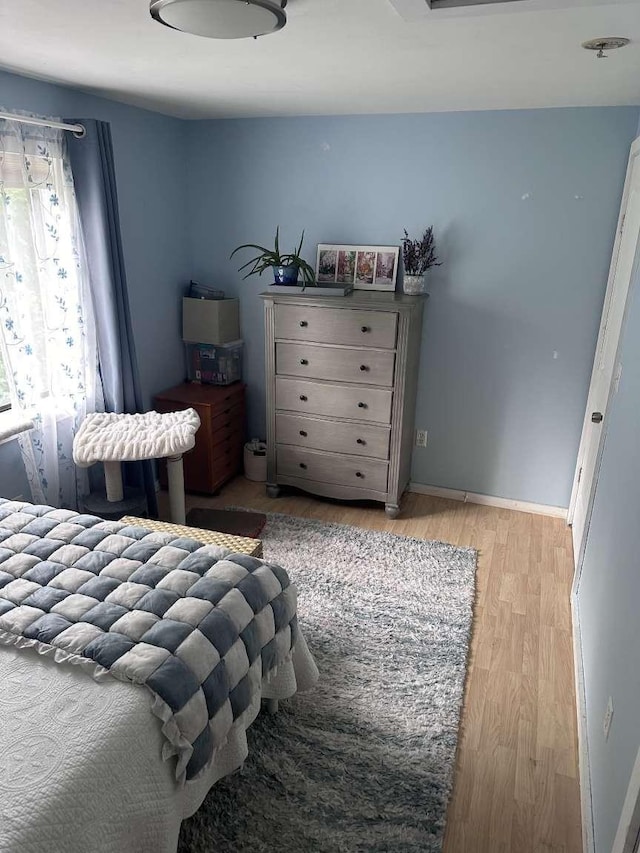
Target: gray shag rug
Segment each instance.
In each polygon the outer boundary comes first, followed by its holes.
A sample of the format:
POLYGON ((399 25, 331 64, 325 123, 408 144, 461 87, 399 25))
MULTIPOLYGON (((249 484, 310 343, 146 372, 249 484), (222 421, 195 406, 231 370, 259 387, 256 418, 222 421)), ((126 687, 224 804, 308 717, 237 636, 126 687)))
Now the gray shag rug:
POLYGON ((299 621, 320 671, 320 681, 313 690, 281 703, 278 715, 261 714, 248 732, 249 757, 241 771, 216 783, 197 814, 182 824, 178 853, 405 853, 430 853, 441 850, 452 779, 469 644, 475 583, 476 551, 446 544, 271 513, 262 536, 266 559, 284 566, 299 589, 299 621))

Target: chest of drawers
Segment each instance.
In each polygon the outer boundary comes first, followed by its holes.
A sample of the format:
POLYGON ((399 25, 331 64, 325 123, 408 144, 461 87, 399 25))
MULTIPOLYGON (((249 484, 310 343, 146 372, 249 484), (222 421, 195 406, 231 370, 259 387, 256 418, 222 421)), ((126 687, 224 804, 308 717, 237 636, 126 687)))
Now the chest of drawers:
POLYGON ((275 497, 281 485, 295 486, 311 493, 339 499, 382 501, 390 518, 398 517, 401 496, 409 481, 414 429, 415 404, 424 297, 358 290, 346 297, 318 297, 311 287, 305 295, 262 294, 265 305, 267 427, 267 491, 275 497))
MULTIPOLYGON (((203 385, 195 383, 185 383, 163 392, 154 398, 154 409, 160 412, 171 412, 193 407, 200 417, 201 425, 195 436, 195 448, 183 456, 185 490, 213 494, 226 482, 241 470, 244 436, 245 386, 239 382, 226 386, 203 385)), ((161 485, 166 488, 167 477, 165 460, 160 460, 159 473, 161 485)))

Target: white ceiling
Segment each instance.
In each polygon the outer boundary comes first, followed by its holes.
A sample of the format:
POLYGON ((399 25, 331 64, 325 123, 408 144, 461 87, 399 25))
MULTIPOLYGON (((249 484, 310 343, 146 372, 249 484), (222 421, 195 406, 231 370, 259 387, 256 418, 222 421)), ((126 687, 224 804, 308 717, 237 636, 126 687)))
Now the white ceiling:
POLYGON ((513 5, 502 2, 489 10, 481 6, 454 14, 429 11, 419 0, 373 0, 289 0, 287 26, 278 33, 255 40, 222 41, 199 38, 165 28, 150 19, 147 0, 0 0, 0 66, 12 71, 54 81, 183 118, 311 114, 415 112, 584 105, 640 104, 640 0, 526 0, 513 5), (580 47, 581 41, 600 36, 626 36, 634 43, 602 61, 580 47))

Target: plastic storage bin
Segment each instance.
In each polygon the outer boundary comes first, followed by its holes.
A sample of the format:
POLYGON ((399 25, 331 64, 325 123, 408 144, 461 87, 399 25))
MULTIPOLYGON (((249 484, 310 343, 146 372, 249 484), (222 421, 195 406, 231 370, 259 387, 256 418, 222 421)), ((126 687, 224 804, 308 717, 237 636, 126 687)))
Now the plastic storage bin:
POLYGON ((208 344, 192 343, 186 343, 187 365, 187 377, 189 381, 205 384, 228 385, 242 379, 242 360, 243 340, 238 340, 229 343, 213 346, 208 344))

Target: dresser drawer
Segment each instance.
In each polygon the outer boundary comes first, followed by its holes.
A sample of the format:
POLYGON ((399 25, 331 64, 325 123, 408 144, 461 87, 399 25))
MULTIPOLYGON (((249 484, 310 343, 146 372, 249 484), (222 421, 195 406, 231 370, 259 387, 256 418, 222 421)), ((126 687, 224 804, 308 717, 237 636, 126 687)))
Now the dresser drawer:
POLYGON ((242 431, 244 423, 244 402, 231 407, 227 410, 213 416, 211 422, 211 427, 214 437, 228 429, 232 429, 238 432, 242 431))
POLYGON ((392 391, 385 389, 307 380, 291 379, 276 375, 276 409, 283 410, 339 417, 385 424, 389 424, 391 417, 392 391))
POLYGON ((214 459, 219 445, 230 441, 241 440, 243 435, 242 423, 230 423, 214 431, 212 438, 212 443, 214 454, 214 459))
POLYGON ((387 490, 388 463, 381 461, 338 454, 327 453, 279 444, 276 449, 276 468, 279 475, 350 486, 382 492, 387 490))
POLYGON ((212 463, 212 469, 216 477, 222 469, 228 467, 231 462, 237 463, 242 456, 243 442, 241 433, 234 436, 230 436, 219 443, 213 448, 212 463))
POLYGON ((393 386, 395 357, 394 352, 369 349, 347 349, 321 346, 304 343, 300 344, 278 342, 276 346, 276 373, 281 374, 330 380, 363 383, 384 386, 393 386))
POLYGON ((332 421, 321 418, 287 414, 279 412, 276 416, 276 443, 334 452, 378 458, 384 460, 389 458, 390 431, 387 427, 332 421))
POLYGON ((396 312, 384 312, 338 308, 328 308, 283 304, 275 304, 275 337, 281 339, 393 349, 396 345, 397 317, 396 312))

